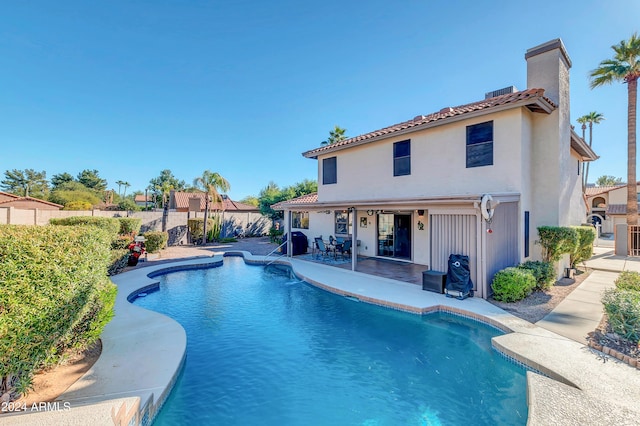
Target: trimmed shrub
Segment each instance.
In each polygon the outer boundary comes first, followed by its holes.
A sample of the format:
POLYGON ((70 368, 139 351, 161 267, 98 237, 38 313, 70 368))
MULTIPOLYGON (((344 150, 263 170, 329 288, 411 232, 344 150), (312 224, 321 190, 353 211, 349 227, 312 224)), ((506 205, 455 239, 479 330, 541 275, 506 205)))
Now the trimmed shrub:
POLYGON ((121 226, 118 218, 99 217, 89 216, 72 216, 74 217, 62 218, 56 218, 50 219, 50 225, 67 226, 76 226, 80 225, 85 226, 93 226, 107 231, 111 235, 113 239, 119 234, 121 226))
POLYGON ((141 228, 142 223, 142 219, 138 218, 122 217, 121 218, 117 218, 119 222, 120 226, 119 235, 137 235, 141 228))
POLYGON ((111 249, 114 250, 128 249, 128 246, 132 243, 134 239, 129 235, 120 235, 116 237, 116 239, 112 241, 111 245, 111 249))
POLYGON ((110 255, 110 263, 106 273, 110 276, 115 275, 121 272, 128 264, 128 259, 131 254, 130 250, 125 248, 126 249, 112 249, 110 255))
POLYGON ((622 271, 618 277, 615 282, 616 288, 622 290, 627 290, 631 291, 640 292, 640 273, 632 271, 622 271))
POLYGON ((168 241, 168 233, 159 231, 150 231, 143 234, 145 238, 145 247, 147 252, 151 253, 155 253, 159 251, 165 247, 168 241))
POLYGON ((596 236, 595 228, 591 226, 577 226, 572 228, 576 230, 578 237, 578 242, 574 250, 570 255, 570 262, 572 267, 574 267, 578 264, 590 259, 593 254, 593 246, 596 236))
POLYGON ((94 342, 113 315, 116 289, 105 273, 109 264, 111 233, 96 226, 53 226, 43 227, 2 225, 0 229, 0 313, 0 393, 8 392, 13 399, 29 389, 33 374, 41 368, 57 363, 65 350, 69 348, 81 348, 94 342))
POLYGON ((554 268, 550 262, 538 261, 528 261, 518 265, 519 269, 530 271, 536 280, 536 289, 543 290, 548 289, 556 282, 556 276, 554 268))
POLYGON ((574 228, 566 227, 541 226, 536 229, 538 229, 539 239, 537 242, 542 246, 542 256, 544 261, 551 262, 555 262, 559 261, 563 254, 573 253, 575 251, 578 244, 578 233, 574 228))
POLYGON ((91 210, 93 206, 90 202, 86 201, 71 201, 67 203, 64 206, 63 210, 82 211, 87 210, 91 210))
POLYGON ((506 302, 514 302, 522 299, 529 295, 536 286, 536 280, 531 271, 513 267, 509 267, 500 271, 495 275, 491 286, 494 292, 493 297, 496 300, 506 302))
POLYGON ((613 331, 628 340, 635 343, 640 341, 640 292, 628 290, 610 289, 605 291, 602 301, 606 313, 608 317, 609 323, 613 331))

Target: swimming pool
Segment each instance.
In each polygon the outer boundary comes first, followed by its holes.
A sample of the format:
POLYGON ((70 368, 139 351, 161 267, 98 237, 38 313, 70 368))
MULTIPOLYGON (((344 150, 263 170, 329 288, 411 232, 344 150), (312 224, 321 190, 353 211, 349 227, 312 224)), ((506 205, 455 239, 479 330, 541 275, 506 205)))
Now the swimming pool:
POLYGON ((177 320, 187 331, 187 357, 183 371, 154 424, 287 425, 422 425, 477 424, 504 425, 525 424, 527 419, 525 371, 492 349, 490 338, 501 333, 488 326, 449 314, 415 315, 358 302, 320 290, 290 277, 287 273, 245 264, 241 258, 226 258, 224 267, 170 273, 161 277, 160 291, 135 300, 135 304, 163 313, 177 320))

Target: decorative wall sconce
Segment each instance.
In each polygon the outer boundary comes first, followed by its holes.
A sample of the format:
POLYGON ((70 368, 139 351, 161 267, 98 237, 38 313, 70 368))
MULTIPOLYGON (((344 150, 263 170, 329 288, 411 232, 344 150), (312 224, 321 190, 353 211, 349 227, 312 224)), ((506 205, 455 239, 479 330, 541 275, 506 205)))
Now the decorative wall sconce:
POLYGON ((418 215, 419 217, 423 217, 424 215, 424 213, 425 211, 421 209, 416 211, 418 212, 418 215))
POLYGON ((373 216, 374 212, 374 211, 370 209, 371 210, 367 210, 367 215, 369 216, 373 216))

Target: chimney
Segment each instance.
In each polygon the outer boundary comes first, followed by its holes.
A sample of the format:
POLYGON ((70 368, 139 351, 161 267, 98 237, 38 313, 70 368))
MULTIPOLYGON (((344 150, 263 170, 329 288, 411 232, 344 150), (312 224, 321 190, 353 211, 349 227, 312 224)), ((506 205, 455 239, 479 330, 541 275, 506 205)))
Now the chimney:
POLYGON ((526 50, 525 58, 527 62, 527 88, 541 88, 545 90, 545 96, 552 100, 556 105, 568 106, 569 96, 569 70, 571 67, 571 61, 568 55, 565 47, 561 39, 558 38, 526 50))

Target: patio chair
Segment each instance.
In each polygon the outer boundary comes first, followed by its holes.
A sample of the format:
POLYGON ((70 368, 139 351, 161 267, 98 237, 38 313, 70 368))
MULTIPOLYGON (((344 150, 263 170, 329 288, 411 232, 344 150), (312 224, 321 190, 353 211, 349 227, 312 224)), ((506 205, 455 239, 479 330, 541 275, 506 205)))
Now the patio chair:
POLYGON ((323 257, 329 254, 330 250, 326 245, 325 247, 324 241, 320 238, 315 238, 315 243, 318 248, 318 250, 322 255, 323 257))
POLYGON ((329 236, 329 241, 330 245, 335 245, 335 241, 336 241, 332 235, 329 236))
POLYGON ((337 244, 336 247, 336 258, 339 251, 344 259, 346 256, 346 254, 351 254, 351 248, 352 240, 346 240, 341 244, 337 244))

